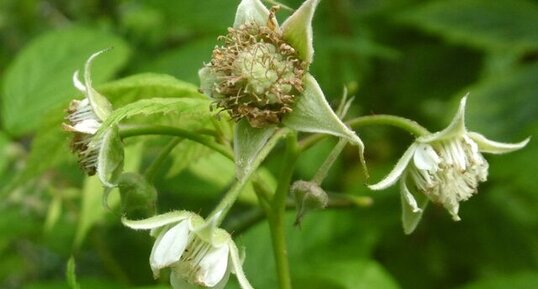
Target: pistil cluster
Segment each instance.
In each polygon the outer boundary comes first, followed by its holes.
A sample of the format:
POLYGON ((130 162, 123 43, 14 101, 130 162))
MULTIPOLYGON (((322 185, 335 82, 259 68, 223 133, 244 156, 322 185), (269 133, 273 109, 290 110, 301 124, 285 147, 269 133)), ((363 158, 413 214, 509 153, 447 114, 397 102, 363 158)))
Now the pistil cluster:
POLYGON ((279 124, 284 115, 292 111, 292 106, 296 97, 304 91, 303 80, 307 64, 298 58, 295 49, 285 42, 275 27, 264 26, 254 23, 246 23, 237 28, 229 28, 227 35, 219 37, 219 40, 224 42, 222 46, 218 46, 213 50, 211 62, 207 65, 217 78, 211 93, 217 107, 228 111, 232 118, 237 121, 243 118, 247 119, 252 127, 265 127, 272 124, 279 124))

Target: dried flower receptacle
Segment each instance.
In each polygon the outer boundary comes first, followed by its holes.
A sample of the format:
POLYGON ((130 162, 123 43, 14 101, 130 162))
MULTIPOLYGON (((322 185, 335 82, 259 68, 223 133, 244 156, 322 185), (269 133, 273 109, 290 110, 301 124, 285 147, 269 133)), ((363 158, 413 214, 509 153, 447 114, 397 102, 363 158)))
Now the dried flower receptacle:
POLYGON ((229 28, 227 35, 218 38, 225 43, 213 50, 211 62, 207 66, 217 78, 210 93, 214 99, 217 107, 228 111, 233 119, 238 120, 246 118, 252 127, 263 127, 273 124, 279 124, 283 116, 291 111, 296 97, 302 93, 304 89, 303 80, 307 66, 307 63, 299 59, 295 50, 283 40, 281 34, 269 26, 262 26, 251 21, 236 28, 229 28))

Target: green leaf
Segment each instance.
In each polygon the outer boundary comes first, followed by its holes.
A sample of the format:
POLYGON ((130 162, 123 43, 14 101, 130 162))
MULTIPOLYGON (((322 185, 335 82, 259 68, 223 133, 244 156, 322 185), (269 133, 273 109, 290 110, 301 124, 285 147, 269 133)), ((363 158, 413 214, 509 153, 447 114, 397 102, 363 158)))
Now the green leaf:
POLYGON ((8 165, 8 161, 7 152, 9 144, 9 140, 5 134, 1 132, 0 133, 0 157, 1 155, 0 159, 0 173, 1 175, 8 165))
POLYGON ((470 284, 466 286, 460 287, 460 289, 503 289, 507 288, 514 289, 519 289, 538 288, 538 273, 534 272, 522 272, 509 275, 501 276, 497 276, 485 279, 479 280, 470 284))
POLYGON ((466 117, 467 126, 470 131, 476 131, 482 133, 488 138, 506 142, 517 142, 528 136, 526 131, 533 125, 537 124, 536 116, 538 113, 538 81, 536 81, 536 75, 538 75, 538 64, 534 64, 516 70, 510 71, 497 77, 486 79, 466 89, 470 94, 468 101, 466 117))
POLYGON ((176 120, 178 124, 181 123, 181 119, 198 120, 200 121, 209 119, 213 116, 209 109, 211 101, 206 98, 152 98, 137 101, 116 109, 103 123, 99 131, 97 132, 96 137, 103 133, 108 127, 116 126, 124 119, 138 115, 167 114, 174 114, 178 116, 176 120))
POLYGON ((207 98, 198 92, 197 86, 177 79, 172 76, 164 74, 148 73, 133 75, 122 79, 109 82, 98 87, 97 90, 108 98, 116 109, 117 108, 141 99, 156 98, 180 98, 184 97, 195 98, 207 98))
POLYGON ((484 0, 451 0, 447 1, 437 1, 419 6, 415 9, 401 15, 400 19, 424 29, 441 35, 451 40, 486 49, 508 49, 520 51, 526 51, 538 48, 538 5, 529 1, 519 0, 498 0, 494 1, 484 0))
POLYGON ((80 285, 78 283, 76 279, 76 275, 75 268, 76 270, 75 264, 75 260, 73 256, 71 256, 67 262, 66 275, 67 282, 70 288, 73 289, 80 289, 80 285))
POLYGON ((80 215, 78 221, 77 229, 75 234, 74 247, 79 248, 89 231, 96 222, 100 221, 107 212, 103 205, 102 198, 102 189, 100 181, 97 177, 87 177, 85 180, 82 190, 82 201, 80 215))
POLYGON ((400 288, 395 281, 385 269, 380 264, 375 261, 366 259, 357 259, 344 261, 331 260, 312 266, 313 268, 305 267, 308 271, 299 276, 299 282, 302 286, 296 286, 300 288, 320 289, 329 287, 329 288, 352 289, 395 289, 400 288))
POLYGON ((127 61, 129 50, 126 44, 120 39, 107 33, 79 27, 71 27, 71 28, 49 32, 37 38, 28 44, 17 56, 6 71, 2 96, 3 100, 2 114, 5 127, 9 133, 18 136, 32 131, 37 128, 42 119, 43 113, 63 103, 76 94, 72 82, 72 74, 81 67, 92 53, 107 47, 115 47, 113 51, 97 60, 93 74, 93 79, 96 84, 110 78, 127 61))

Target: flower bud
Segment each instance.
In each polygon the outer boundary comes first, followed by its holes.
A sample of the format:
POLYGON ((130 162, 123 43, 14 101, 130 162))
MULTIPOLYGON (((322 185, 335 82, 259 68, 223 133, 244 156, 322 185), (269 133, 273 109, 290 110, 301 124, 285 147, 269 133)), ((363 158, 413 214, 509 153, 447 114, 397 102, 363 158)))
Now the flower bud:
POLYGON ((309 211, 315 209, 322 209, 326 207, 328 203, 329 199, 327 194, 317 183, 299 180, 293 183, 291 187, 291 193, 295 200, 297 211, 295 225, 300 225, 305 214, 309 211))

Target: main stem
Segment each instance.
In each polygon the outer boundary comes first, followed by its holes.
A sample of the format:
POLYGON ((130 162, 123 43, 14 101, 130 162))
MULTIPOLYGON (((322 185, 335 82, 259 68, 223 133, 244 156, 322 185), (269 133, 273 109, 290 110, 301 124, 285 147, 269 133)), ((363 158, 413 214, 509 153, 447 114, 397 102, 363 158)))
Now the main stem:
POLYGON ((299 151, 297 140, 297 135, 294 133, 290 133, 287 138, 286 151, 283 159, 282 168, 276 192, 271 203, 271 208, 268 214, 268 218, 271 234, 273 249, 277 272, 279 285, 280 289, 292 289, 286 241, 285 228, 285 219, 286 203, 288 192, 290 186, 295 165, 299 151))

